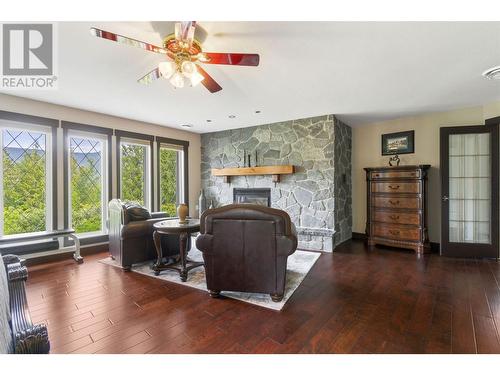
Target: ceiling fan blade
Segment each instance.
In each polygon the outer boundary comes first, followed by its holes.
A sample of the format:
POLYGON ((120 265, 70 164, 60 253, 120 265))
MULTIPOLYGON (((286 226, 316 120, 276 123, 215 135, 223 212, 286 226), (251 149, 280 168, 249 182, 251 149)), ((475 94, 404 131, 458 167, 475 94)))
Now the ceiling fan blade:
POLYGON ((205 78, 200 82, 212 93, 214 93, 219 91, 223 89, 222 88, 205 70, 198 65, 197 64, 197 68, 198 72, 205 78))
POLYGON ((145 75, 139 79, 138 80, 139 83, 145 84, 149 84, 158 79, 161 77, 161 72, 160 74, 159 68, 155 68, 150 72, 145 75))
POLYGON ((203 55, 206 56, 208 61, 200 60, 201 61, 208 64, 223 64, 228 65, 251 66, 259 66, 260 56, 257 54, 231 53, 218 53, 204 52, 203 55))
POLYGON ((141 48, 145 50, 151 51, 153 52, 166 54, 168 52, 162 48, 149 43, 144 42, 117 34, 96 28, 90 28, 91 35, 105 39, 107 39, 119 43, 141 48))

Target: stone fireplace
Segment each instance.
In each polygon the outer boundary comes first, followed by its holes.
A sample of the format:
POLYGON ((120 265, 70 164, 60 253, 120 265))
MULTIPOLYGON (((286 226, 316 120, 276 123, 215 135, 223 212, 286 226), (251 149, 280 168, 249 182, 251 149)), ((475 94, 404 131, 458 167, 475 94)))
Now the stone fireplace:
POLYGON ((254 204, 266 206, 271 207, 271 188, 233 188, 233 203, 240 204, 254 204))
POLYGON ((332 115, 316 117, 211 133, 202 134, 201 139, 202 150, 201 181, 207 200, 212 200, 216 207, 236 202, 256 200, 263 203, 270 198, 270 207, 284 210, 288 213, 298 232, 299 248, 324 251, 332 251, 337 244, 351 238, 351 129, 332 115), (212 176, 211 168, 245 167, 244 154, 252 156, 252 166, 293 165, 296 173, 281 176, 281 182, 273 183, 271 176, 232 176, 229 184, 221 177, 212 176), (242 199, 241 189, 256 192, 264 188, 268 196, 260 198, 248 195, 242 199), (255 152, 259 157, 255 161, 255 152))

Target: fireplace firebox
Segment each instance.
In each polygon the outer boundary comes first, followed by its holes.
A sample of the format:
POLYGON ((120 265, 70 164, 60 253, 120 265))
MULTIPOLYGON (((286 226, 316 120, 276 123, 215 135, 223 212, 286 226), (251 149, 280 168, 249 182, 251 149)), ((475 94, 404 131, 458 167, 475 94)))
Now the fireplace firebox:
POLYGON ((236 204, 254 204, 266 206, 271 208, 271 189, 267 188, 233 188, 233 202, 236 204))

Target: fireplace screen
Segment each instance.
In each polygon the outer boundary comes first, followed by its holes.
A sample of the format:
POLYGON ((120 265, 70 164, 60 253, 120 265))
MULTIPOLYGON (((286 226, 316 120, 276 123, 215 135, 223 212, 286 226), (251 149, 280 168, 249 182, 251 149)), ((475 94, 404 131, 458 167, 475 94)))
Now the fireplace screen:
POLYGON ((236 204, 254 204, 261 205, 269 207, 271 206, 271 193, 270 189, 266 188, 233 188, 233 202, 236 204))

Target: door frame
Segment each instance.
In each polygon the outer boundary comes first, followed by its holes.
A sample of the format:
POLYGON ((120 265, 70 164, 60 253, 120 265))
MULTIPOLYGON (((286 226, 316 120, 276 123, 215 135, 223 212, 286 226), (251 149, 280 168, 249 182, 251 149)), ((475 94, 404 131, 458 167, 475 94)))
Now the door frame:
POLYGON ((499 160, 499 131, 497 122, 484 125, 445 127, 440 127, 440 159, 441 193, 440 199, 441 209, 441 255, 453 257, 474 257, 499 258, 499 160), (449 200, 444 200, 444 196, 449 197, 449 135, 454 134, 472 134, 491 133, 491 141, 490 141, 491 153, 491 244, 449 243, 449 200))

